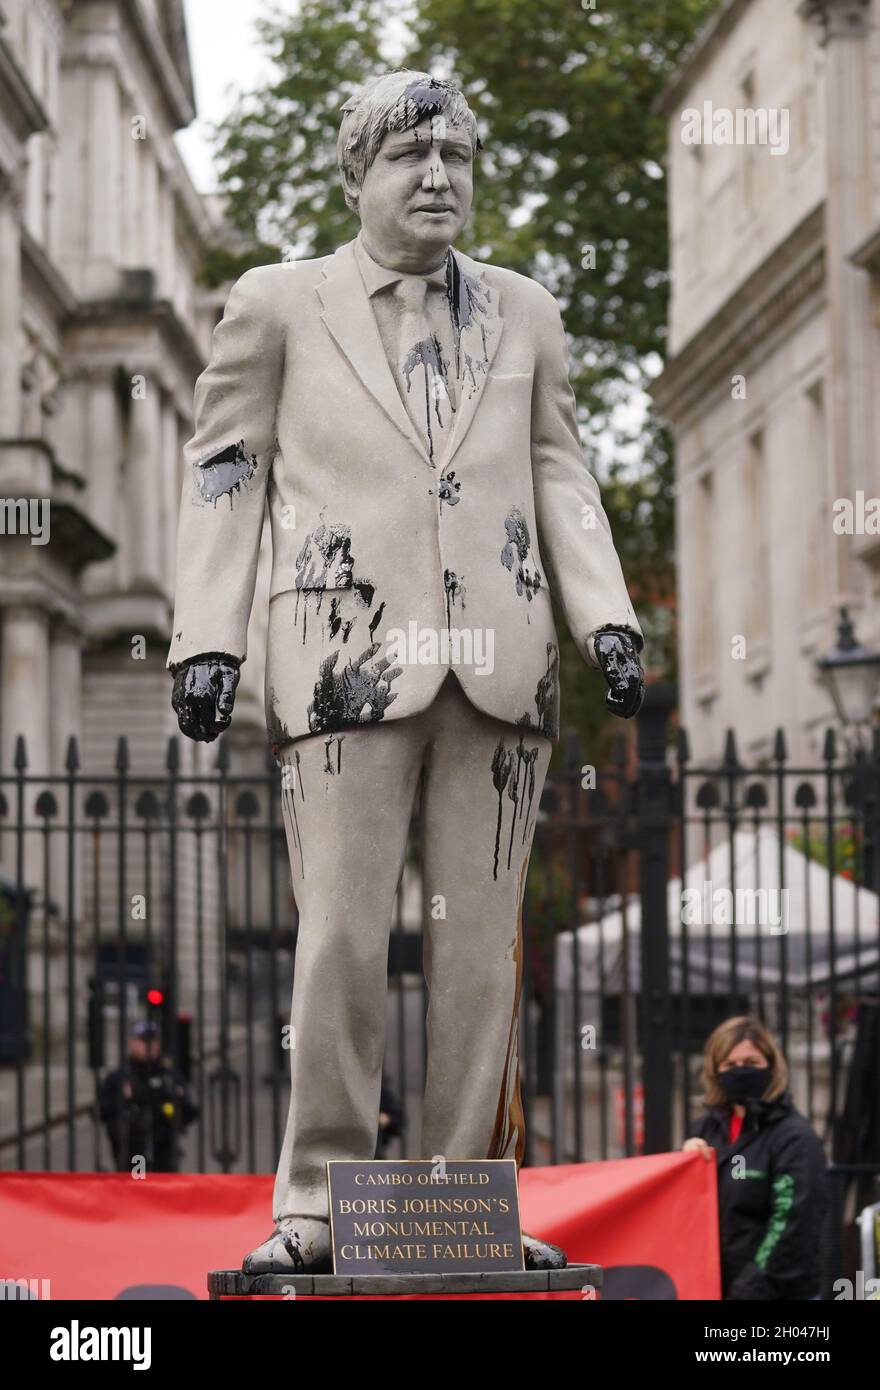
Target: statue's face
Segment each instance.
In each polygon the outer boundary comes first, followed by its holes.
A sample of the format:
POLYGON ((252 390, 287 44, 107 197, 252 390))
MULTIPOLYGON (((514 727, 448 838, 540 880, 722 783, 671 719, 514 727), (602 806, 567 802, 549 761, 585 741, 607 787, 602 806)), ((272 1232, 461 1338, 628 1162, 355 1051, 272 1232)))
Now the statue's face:
POLYGON ((464 128, 448 125, 441 115, 425 119, 409 130, 387 133, 363 181, 358 206, 365 239, 370 250, 385 264, 395 264, 395 258, 412 266, 429 269, 439 264, 447 248, 456 240, 469 215, 473 193, 473 159, 470 139, 464 128))

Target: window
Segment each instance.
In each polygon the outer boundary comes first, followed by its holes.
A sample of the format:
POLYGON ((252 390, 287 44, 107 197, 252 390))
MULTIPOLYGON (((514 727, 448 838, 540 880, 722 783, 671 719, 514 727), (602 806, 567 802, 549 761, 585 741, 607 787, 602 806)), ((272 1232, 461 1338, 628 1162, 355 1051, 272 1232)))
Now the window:
POLYGON ((746 636, 749 643, 764 641, 769 635, 769 616, 771 605, 770 581, 769 524, 769 493, 763 431, 758 431, 749 438, 747 448, 745 489, 747 530, 745 548, 748 560, 742 582, 747 586, 745 609, 747 625, 746 636))
POLYGON ((705 677, 715 672, 715 632, 717 623, 715 578, 717 562, 715 535, 715 512, 713 475, 707 472, 698 481, 695 509, 695 567, 690 588, 696 604, 694 650, 696 675, 705 677))
POLYGON ((824 394, 824 384, 820 379, 805 393, 805 439, 803 491, 806 513, 806 529, 802 577, 806 612, 815 613, 823 607, 823 588, 827 581, 827 550, 832 516, 828 507, 827 470, 827 427, 824 394))
MULTIPOLYGON (((755 144, 747 143, 735 146, 738 169, 738 186, 740 206, 743 215, 751 216, 755 212, 757 175, 756 161, 758 149, 755 144)), ((755 86, 754 73, 750 72, 742 78, 740 85, 740 105, 743 110, 750 110, 754 108, 755 98, 755 86)))

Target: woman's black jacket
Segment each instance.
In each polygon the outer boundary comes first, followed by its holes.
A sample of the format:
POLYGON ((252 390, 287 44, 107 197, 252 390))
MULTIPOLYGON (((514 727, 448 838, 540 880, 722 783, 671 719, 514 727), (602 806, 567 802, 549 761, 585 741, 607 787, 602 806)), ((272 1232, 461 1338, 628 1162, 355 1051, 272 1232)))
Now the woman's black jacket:
POLYGON ((692 1136, 703 1137, 716 1151, 723 1297, 738 1300, 807 1299, 820 1293, 822 1226, 829 1199, 827 1164, 822 1143, 806 1118, 795 1107, 788 1091, 775 1100, 748 1100, 740 1136, 731 1143, 728 1139, 731 1106, 711 1106, 689 1131, 692 1136))

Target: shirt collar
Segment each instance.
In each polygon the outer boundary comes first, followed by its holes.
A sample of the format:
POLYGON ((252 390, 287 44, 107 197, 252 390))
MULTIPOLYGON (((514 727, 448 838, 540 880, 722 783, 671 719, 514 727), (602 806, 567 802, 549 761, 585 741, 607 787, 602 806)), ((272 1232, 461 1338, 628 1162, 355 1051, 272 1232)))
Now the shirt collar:
MULTIPOLYGON (((399 271, 380 265, 367 251, 363 243, 362 233, 360 231, 355 240, 355 252, 368 296, 372 298, 378 291, 404 278, 409 273, 399 271)), ((446 260, 440 268, 420 277, 432 285, 436 285, 445 289, 446 285, 446 260)))

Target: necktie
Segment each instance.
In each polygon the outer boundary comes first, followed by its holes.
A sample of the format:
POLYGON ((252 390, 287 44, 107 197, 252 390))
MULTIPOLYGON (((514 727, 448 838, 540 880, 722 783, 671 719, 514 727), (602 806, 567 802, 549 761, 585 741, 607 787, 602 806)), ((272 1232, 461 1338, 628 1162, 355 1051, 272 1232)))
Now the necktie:
POLYGON ((452 403, 449 398, 449 373, 451 366, 443 347, 440 335, 432 330, 427 308, 427 281, 419 276, 404 276, 395 285, 394 292, 399 312, 397 366, 403 399, 409 415, 426 446, 433 467, 441 457, 452 422, 452 403))

